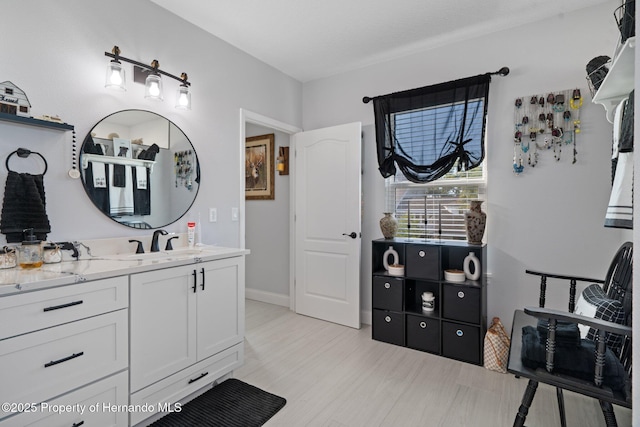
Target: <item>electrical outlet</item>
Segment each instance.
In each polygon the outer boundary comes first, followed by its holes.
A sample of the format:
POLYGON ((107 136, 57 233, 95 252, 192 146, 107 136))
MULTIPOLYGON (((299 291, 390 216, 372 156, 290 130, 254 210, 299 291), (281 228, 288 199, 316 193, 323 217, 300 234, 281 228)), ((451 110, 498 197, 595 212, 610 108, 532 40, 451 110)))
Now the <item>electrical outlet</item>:
POLYGON ((232 221, 239 221, 239 209, 236 207, 232 207, 232 221))
POLYGON ((215 208, 210 208, 209 211, 209 222, 217 222, 217 209, 215 208))

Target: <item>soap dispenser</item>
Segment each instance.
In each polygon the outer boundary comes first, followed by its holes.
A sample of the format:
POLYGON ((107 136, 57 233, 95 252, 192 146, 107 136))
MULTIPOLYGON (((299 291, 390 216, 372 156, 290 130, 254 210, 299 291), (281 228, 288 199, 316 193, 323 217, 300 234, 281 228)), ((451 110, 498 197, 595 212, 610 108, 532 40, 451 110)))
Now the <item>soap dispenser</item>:
POLYGON ((18 263, 21 268, 30 269, 40 267, 43 263, 43 256, 41 243, 34 234, 32 228, 23 230, 23 233, 28 233, 22 242, 21 246, 18 247, 18 263))

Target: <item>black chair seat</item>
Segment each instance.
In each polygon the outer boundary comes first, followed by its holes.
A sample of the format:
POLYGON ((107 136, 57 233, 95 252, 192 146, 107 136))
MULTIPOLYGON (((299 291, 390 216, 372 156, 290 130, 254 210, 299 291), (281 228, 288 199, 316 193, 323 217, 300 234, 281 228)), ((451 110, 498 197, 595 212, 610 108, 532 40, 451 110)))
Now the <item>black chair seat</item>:
POLYGON ((548 373, 545 368, 532 368, 524 366, 521 358, 522 350, 522 331, 523 327, 528 326, 536 327, 538 322, 536 317, 528 315, 522 310, 516 310, 514 314, 513 324, 511 338, 511 345, 507 369, 512 374, 548 384, 552 386, 567 390, 601 400, 607 401, 613 404, 631 408, 631 399, 624 390, 613 390, 609 387, 605 386, 599 387, 595 386, 592 381, 581 380, 575 377, 569 375, 558 373, 548 373))

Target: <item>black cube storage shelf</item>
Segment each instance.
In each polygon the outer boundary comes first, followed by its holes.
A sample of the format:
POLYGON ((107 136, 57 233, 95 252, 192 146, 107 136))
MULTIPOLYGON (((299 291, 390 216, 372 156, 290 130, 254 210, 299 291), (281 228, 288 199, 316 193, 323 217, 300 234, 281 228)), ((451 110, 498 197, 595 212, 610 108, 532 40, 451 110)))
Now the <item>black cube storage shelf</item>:
POLYGON ((435 241, 397 238, 373 240, 372 248, 372 339, 407 347, 478 365, 483 365, 483 341, 487 326, 486 271, 486 245, 472 245, 465 242, 435 241), (480 262, 482 275, 478 281, 450 282, 444 279, 444 271, 448 269, 462 270, 465 257, 472 251, 480 262), (398 254, 398 263, 405 266, 405 276, 390 276, 383 267, 383 255, 391 245, 398 254), (436 298, 434 312, 422 312, 422 292, 432 292, 436 298))

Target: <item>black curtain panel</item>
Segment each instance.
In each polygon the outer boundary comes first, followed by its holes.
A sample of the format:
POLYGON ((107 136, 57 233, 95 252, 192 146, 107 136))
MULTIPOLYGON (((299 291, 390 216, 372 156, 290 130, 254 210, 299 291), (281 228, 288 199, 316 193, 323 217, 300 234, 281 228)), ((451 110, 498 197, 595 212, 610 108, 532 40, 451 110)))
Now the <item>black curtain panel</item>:
POLYGON ((396 174, 396 166, 409 181, 419 183, 430 182, 443 176, 457 164, 460 170, 473 169, 482 163, 484 156, 484 141, 490 73, 410 90, 380 96, 373 98, 379 170, 385 178, 396 174))

